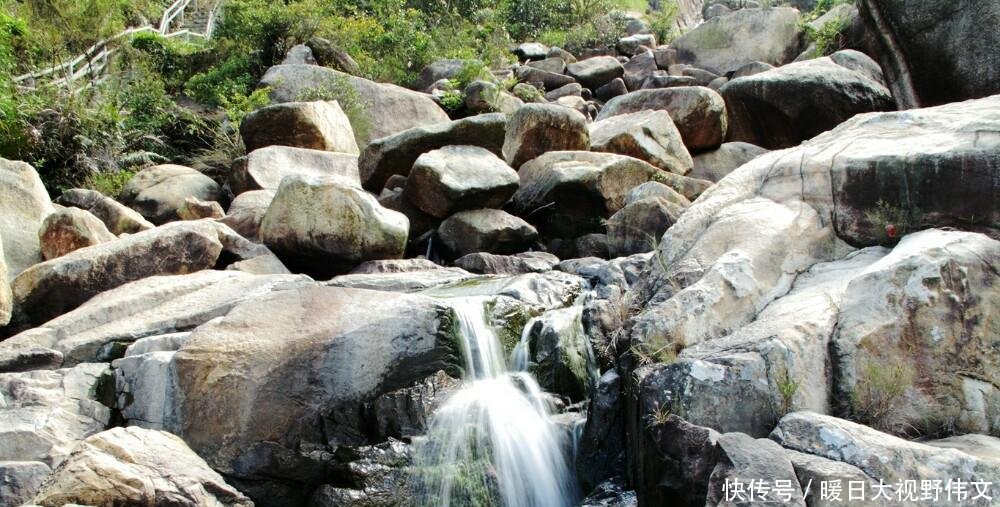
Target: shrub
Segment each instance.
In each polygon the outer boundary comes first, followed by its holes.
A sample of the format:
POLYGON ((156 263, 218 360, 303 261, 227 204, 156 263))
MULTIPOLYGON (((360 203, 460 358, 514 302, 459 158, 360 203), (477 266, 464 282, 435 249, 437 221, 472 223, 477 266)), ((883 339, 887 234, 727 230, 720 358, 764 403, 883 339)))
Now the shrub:
POLYGON ((677 31, 676 20, 678 12, 678 7, 676 2, 670 1, 661 2, 660 9, 651 11, 647 18, 651 31, 655 36, 658 44, 668 44, 674 40, 678 35, 677 31))
POLYGON ((911 367, 902 363, 890 365, 877 361, 867 361, 862 369, 851 397, 851 404, 854 417, 860 422, 885 432, 898 433, 903 429, 900 411, 902 402, 906 393, 914 385, 915 373, 911 367))
POLYGON ((330 84, 319 88, 304 90, 297 99, 303 101, 336 100, 348 118, 353 128, 356 140, 361 143, 368 138, 372 127, 371 120, 367 112, 368 104, 363 100, 347 76, 340 76, 330 84))
POLYGON ((122 169, 124 170, 99 172, 88 174, 80 184, 80 187, 95 190, 107 196, 116 197, 120 195, 124 187, 135 174, 135 170, 122 169))
POLYGON ((219 65, 208 71, 196 74, 190 78, 184 86, 185 93, 193 99, 203 104, 215 106, 221 106, 224 101, 231 101, 238 96, 248 96, 258 80, 256 69, 257 63, 250 56, 237 54, 230 56, 219 65))

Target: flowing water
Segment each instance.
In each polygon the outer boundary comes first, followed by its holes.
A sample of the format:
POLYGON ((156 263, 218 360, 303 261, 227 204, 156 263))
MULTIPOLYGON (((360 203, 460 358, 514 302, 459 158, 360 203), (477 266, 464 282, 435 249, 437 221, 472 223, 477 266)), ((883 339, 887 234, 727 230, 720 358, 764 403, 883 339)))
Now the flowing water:
POLYGON ((418 444, 415 470, 417 474, 419 504, 427 506, 569 507, 578 500, 576 481, 564 449, 564 434, 550 420, 550 410, 545 397, 534 378, 525 371, 509 371, 500 341, 487 322, 483 301, 475 297, 461 300, 451 300, 460 322, 466 371, 463 387, 435 412, 426 437, 418 444))

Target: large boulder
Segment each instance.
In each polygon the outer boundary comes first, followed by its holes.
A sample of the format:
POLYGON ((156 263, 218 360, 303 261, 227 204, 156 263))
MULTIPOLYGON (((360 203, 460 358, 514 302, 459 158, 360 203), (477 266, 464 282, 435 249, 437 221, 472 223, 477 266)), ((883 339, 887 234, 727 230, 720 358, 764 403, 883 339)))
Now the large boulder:
MULTIPOLYGON (((627 204, 607 220, 607 231, 609 248, 611 257, 625 257, 633 254, 648 252, 654 250, 663 233, 673 225, 687 208, 677 203, 677 199, 671 200, 655 197, 637 199, 627 204)), ((685 199, 678 194, 679 199, 685 199)))
POLYGON ((710 477, 705 505, 729 505, 743 507, 751 507, 756 503, 763 503, 767 505, 787 505, 799 507, 806 507, 802 486, 799 483, 792 464, 781 447, 773 441, 766 439, 755 439, 743 433, 727 433, 719 436, 716 442, 717 463, 710 477), (759 481, 769 484, 771 489, 766 493, 758 492, 756 497, 748 495, 734 495, 733 491, 741 485, 748 486, 752 481, 759 481), (762 496, 766 501, 760 502, 762 496))
POLYGON ((767 152, 768 150, 752 144, 739 142, 723 143, 718 149, 700 154, 693 158, 693 169, 687 176, 694 178, 717 182, 734 170, 757 157, 767 152))
POLYGON ((432 216, 443 219, 456 212, 476 208, 498 208, 508 201, 517 189, 519 184, 518 174, 500 158, 484 148, 460 145, 447 147, 425 153, 416 160, 406 182, 403 196, 420 209, 432 216))
POLYGON ((3 239, 3 254, 7 265, 8 276, 12 279, 32 265, 42 261, 42 255, 38 233, 46 216, 54 211, 50 198, 37 172, 27 163, 10 161, 0 158, 0 235, 3 239))
POLYGON ((109 232, 103 222, 89 212, 78 208, 69 207, 60 209, 46 217, 39 232, 39 236, 43 258, 49 260, 64 255, 77 249, 115 240, 116 236, 109 232))
POLYGON ((80 440, 104 430, 112 419, 110 383, 110 368, 105 364, 88 363, 61 370, 45 370, 0 374, 0 398, 5 401, 0 407, 0 461, 40 462, 51 468, 57 467, 70 453, 80 440))
POLYGON ((334 274, 346 272, 366 260, 398 258, 404 254, 410 222, 405 215, 382 207, 376 198, 352 181, 337 177, 310 179, 291 175, 283 180, 261 223, 261 235, 263 242, 294 270, 302 271, 328 278, 334 274))
MULTIPOLYGON (((901 113, 864 113, 796 148, 761 155, 728 175, 696 201, 664 235, 649 271, 633 286, 632 297, 645 307, 631 320, 630 335, 633 353, 643 366, 634 372, 637 396, 636 421, 664 406, 700 425, 762 437, 781 415, 797 408, 830 414, 837 408, 831 393, 838 393, 826 375, 815 375, 838 360, 831 355, 831 340, 839 333, 860 338, 880 325, 874 307, 900 313, 892 299, 916 302, 925 293, 929 300, 898 314, 899 326, 923 337, 912 346, 932 339, 936 326, 946 347, 955 331, 950 314, 930 298, 954 299, 970 316, 991 311, 992 303, 936 295, 936 281, 925 283, 918 274, 911 285, 898 281, 865 285, 869 301, 853 304, 852 315, 846 315, 848 287, 870 276, 891 279, 892 265, 917 261, 933 277, 938 261, 926 255, 905 262, 906 241, 896 259, 885 248, 876 244, 892 245, 910 231, 939 226, 980 229, 995 235, 999 223, 993 178, 999 163, 996 139, 983 139, 981 131, 1000 124, 999 97, 901 113), (857 322, 850 331, 841 327, 848 322, 857 322), (739 403, 717 403, 722 398, 739 403)), ((971 390, 959 399, 970 408, 981 399, 989 411, 990 390, 970 381, 971 390)), ((949 360, 928 355, 900 364, 930 371, 949 360)), ((899 334, 892 327, 872 333, 888 350, 899 334)), ((993 260, 973 261, 963 256, 950 261, 976 271, 993 260)), ((936 388, 965 383, 957 373, 944 376, 936 388)), ((642 469, 642 441, 632 440, 637 469, 642 469)), ((946 236, 930 230, 921 242, 941 243, 946 236)), ((891 368, 880 372, 895 383, 891 368)), ((982 342, 962 343, 978 351, 982 342)))
POLYGON ((467 67, 471 65, 482 65, 477 60, 457 59, 441 59, 432 62, 423 68, 418 77, 415 88, 422 91, 426 91, 430 88, 438 81, 444 79, 453 79, 467 67))
MULTIPOLYGON (((901 481, 940 481, 942 488, 949 484, 964 483, 965 499, 970 505, 987 507, 993 503, 983 497, 973 500, 977 495, 977 488, 969 483, 994 484, 1000 479, 1000 461, 959 451, 901 439, 853 422, 809 412, 798 412, 785 416, 769 437, 786 448, 854 466, 880 484, 897 484, 901 481)), ((936 496, 919 497, 920 503, 909 501, 907 505, 925 505, 931 507, 954 505, 957 500, 957 490, 946 489, 936 496)), ((995 446, 998 439, 983 436, 995 446)), ((891 499, 896 501, 895 490, 891 490, 891 499)), ((877 491, 868 491, 874 495, 877 491)))
POLYGON ((556 70, 561 66, 565 70, 566 65, 564 60, 558 58, 545 60, 538 62, 532 62, 527 65, 518 67, 515 72, 516 77, 521 81, 525 83, 541 83, 544 90, 548 91, 552 91, 577 82, 573 77, 564 74, 562 70, 556 70), (556 65, 545 68, 535 65, 544 62, 549 62, 553 61, 556 65))
POLYGON ((261 190, 276 191, 281 182, 286 176, 293 175, 308 177, 323 177, 333 175, 359 182, 359 159, 356 155, 282 146, 270 146, 252 151, 247 155, 234 160, 229 177, 229 184, 234 194, 239 195, 248 191, 261 190))
POLYGON ((275 190, 255 190, 241 193, 235 197, 228 208, 226 216, 218 221, 225 224, 242 236, 253 241, 260 241, 260 225, 267 210, 275 195, 275 190))
MULTIPOLYGON (((10 285, 9 271, 6 264, 6 260, 0 256, 0 330, 8 324, 13 313, 13 298, 10 285)), ((0 235, 0 250, 3 246, 3 239, 0 235)))
POLYGON ((359 150, 351 124, 338 102, 334 101, 292 102, 270 105, 252 112, 244 118, 240 126, 240 133, 248 152, 268 146, 277 145, 353 154, 357 155, 359 150))
POLYGON ((759 9, 743 9, 710 19, 673 41, 671 47, 676 49, 678 61, 722 75, 735 70, 748 63, 759 61, 778 66, 791 62, 801 53, 803 44, 803 31, 799 24, 799 13, 796 9, 785 7, 759 9))
POLYGON ((122 190, 120 198, 124 203, 137 211, 151 222, 158 225, 179 219, 177 212, 187 197, 194 197, 206 201, 220 201, 221 191, 219 185, 207 176, 193 169, 183 166, 166 164, 144 169, 131 178, 122 190))
POLYGON ((50 467, 42 462, 32 461, 5 461, 0 463, 0 507, 16 507, 28 504, 41 485, 51 472, 50 467))
POLYGON ((599 372, 589 338, 585 333, 582 322, 583 306, 572 307, 549 311, 533 320, 531 325, 526 328, 522 344, 525 363, 521 366, 534 374, 540 385, 545 391, 564 396, 573 401, 579 401, 590 398, 598 381, 599 372))
POLYGON ((870 49, 880 62, 900 109, 930 106, 982 97, 1000 93, 1000 35, 995 28, 996 21, 1000 16, 1000 5, 994 2, 980 2, 973 0, 926 0, 917 6, 904 0, 875 1, 861 0, 858 5, 872 43, 870 49))
POLYGON ((330 90, 335 92, 338 88, 346 85, 352 87, 359 103, 354 105, 360 110, 360 114, 350 118, 357 142, 362 149, 373 140, 388 136, 410 128, 448 122, 450 118, 429 95, 409 90, 390 84, 378 83, 327 68, 311 65, 278 65, 270 68, 262 78, 261 84, 270 88, 272 100, 282 103, 298 101, 312 93, 330 90))
POLYGON ((568 238, 574 238, 590 232, 597 232, 603 229, 602 219, 608 218, 624 206, 625 197, 632 188, 655 178, 661 171, 645 162, 631 157, 606 153, 565 151, 547 153, 522 166, 520 173, 521 185, 513 197, 511 206, 520 215, 530 218, 541 230, 544 235, 568 238))
MULTIPOLYGON (((776 69, 729 81, 720 90, 726 102, 729 122, 726 140, 746 142, 770 149, 790 147, 831 129, 860 113, 893 109, 892 97, 886 86, 863 73, 840 65, 832 56, 790 64, 776 69)), ((868 59, 864 55, 857 53, 858 57, 868 59)))
POLYGON ((447 252, 453 258, 461 257, 471 253, 482 252, 501 254, 512 254, 525 251, 531 247, 538 236, 537 230, 525 221, 506 212, 496 209, 477 209, 457 213, 442 222, 437 233, 447 252))
POLYGON ((225 314, 239 302, 263 296, 275 291, 312 283, 307 277, 290 275, 253 275, 237 271, 206 270, 186 275, 149 277, 101 293, 79 307, 40 326, 13 336, 0 344, 0 371, 67 367, 86 362, 109 361, 121 356, 125 347, 138 339, 183 332, 225 314), (50 355, 43 364, 37 361, 45 358, 36 351, 49 351, 50 355))
POLYGON ((55 202, 63 206, 79 208, 88 211, 102 221, 110 232, 115 235, 130 234, 144 230, 151 229, 155 226, 136 211, 97 191, 86 189, 70 189, 63 192, 55 202))
POLYGON ((997 376, 1000 358, 992 352, 1000 348, 1000 323, 993 316, 1000 313, 1000 289, 992 279, 1000 268, 1000 242, 979 234, 954 231, 926 230, 906 236, 888 255, 849 282, 841 305, 841 315, 832 342, 835 398, 848 401, 843 408, 857 419, 886 430, 897 431, 913 428, 924 434, 946 432, 1000 434, 1000 382, 997 376))
POLYGON ((253 485, 249 493, 259 505, 285 505, 303 502, 314 486, 327 481, 333 452, 338 446, 365 444, 372 428, 363 411, 365 404, 388 392, 413 385, 440 370, 454 371, 459 354, 454 313, 446 304, 428 297, 333 287, 310 287, 282 291, 238 305, 224 317, 198 327, 179 350, 170 357, 165 382, 138 384, 150 387, 133 391, 134 399, 163 399, 158 413, 165 414, 164 429, 182 437, 200 457, 234 484, 253 485), (273 497, 275 491, 287 492, 287 496, 273 497))
POLYGON ((578 112, 562 106, 546 104, 529 104, 516 111, 509 120, 502 151, 507 163, 518 170, 524 163, 550 151, 578 150, 587 150, 590 146, 586 118, 578 112))
POLYGON ((590 124, 590 133, 591 149, 595 151, 622 154, 643 160, 663 170, 683 175, 690 171, 694 163, 672 119, 666 111, 652 110, 613 116, 590 124))
POLYGON ((568 64, 566 70, 567 74, 587 88, 594 90, 608 83, 614 79, 624 76, 625 70, 621 63, 615 58, 610 56, 598 56, 568 64))
POLYGON ((531 251, 510 255, 502 255, 480 252, 468 254, 454 261, 455 266, 476 274, 501 274, 510 275, 537 272, 544 272, 552 270, 559 262, 558 257, 546 252, 536 252, 531 251))
POLYGON ((252 507, 253 503, 241 493, 226 483, 222 476, 215 472, 178 437, 165 432, 132 427, 124 428, 119 427, 89 437, 83 441, 42 486, 34 498, 33 503, 49 507, 60 507, 67 504, 95 505, 140 505, 186 507, 197 507, 209 505, 231 507, 252 507))
POLYGON ((639 90, 613 99, 607 103, 596 118, 599 121, 615 116, 647 110, 663 110, 668 113, 676 126, 686 147, 692 152, 699 152, 718 147, 725 137, 727 128, 727 117, 725 100, 719 94, 709 88, 684 86, 671 88, 639 90))
POLYGON ((359 160, 359 169, 363 186, 370 191, 379 192, 384 186, 389 177, 393 175, 408 175, 416 159, 424 153, 450 145, 469 145, 484 148, 500 156, 504 141, 507 119, 502 113, 488 113, 450 122, 411 128, 371 142, 362 153, 359 160))
POLYGON ((95 295, 133 281, 157 275, 183 274, 217 267, 224 251, 236 256, 254 257, 267 253, 242 243, 247 241, 223 225, 204 221, 174 223, 76 251, 36 265, 20 274, 12 283, 13 294, 28 323, 36 326, 77 307, 95 295))

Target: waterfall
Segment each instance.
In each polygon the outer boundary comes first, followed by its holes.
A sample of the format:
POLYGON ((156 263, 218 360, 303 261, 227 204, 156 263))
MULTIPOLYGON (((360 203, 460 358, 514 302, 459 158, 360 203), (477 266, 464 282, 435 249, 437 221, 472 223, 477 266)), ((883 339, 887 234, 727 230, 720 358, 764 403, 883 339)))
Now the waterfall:
POLYGON ((487 322, 483 299, 452 300, 459 320, 466 371, 463 387, 435 412, 426 436, 418 442, 414 470, 418 505, 441 507, 489 506, 506 507, 570 507, 578 500, 576 481, 564 449, 561 433, 550 420, 550 410, 542 391, 533 377, 524 371, 508 371, 503 349, 497 336, 487 322))

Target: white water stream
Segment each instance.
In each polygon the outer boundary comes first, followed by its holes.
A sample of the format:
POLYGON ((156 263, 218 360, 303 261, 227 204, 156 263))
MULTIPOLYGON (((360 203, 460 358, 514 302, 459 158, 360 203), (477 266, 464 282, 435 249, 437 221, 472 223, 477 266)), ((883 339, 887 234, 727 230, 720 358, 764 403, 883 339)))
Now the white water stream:
POLYGON ((544 395, 534 378, 525 371, 509 371, 500 341, 487 322, 483 300, 475 298, 450 300, 460 322, 466 371, 463 387, 435 412, 425 439, 418 444, 415 470, 419 472, 418 505, 443 507, 491 506, 514 507, 569 507, 579 500, 575 477, 564 451, 564 434, 550 420, 550 411, 544 395))

